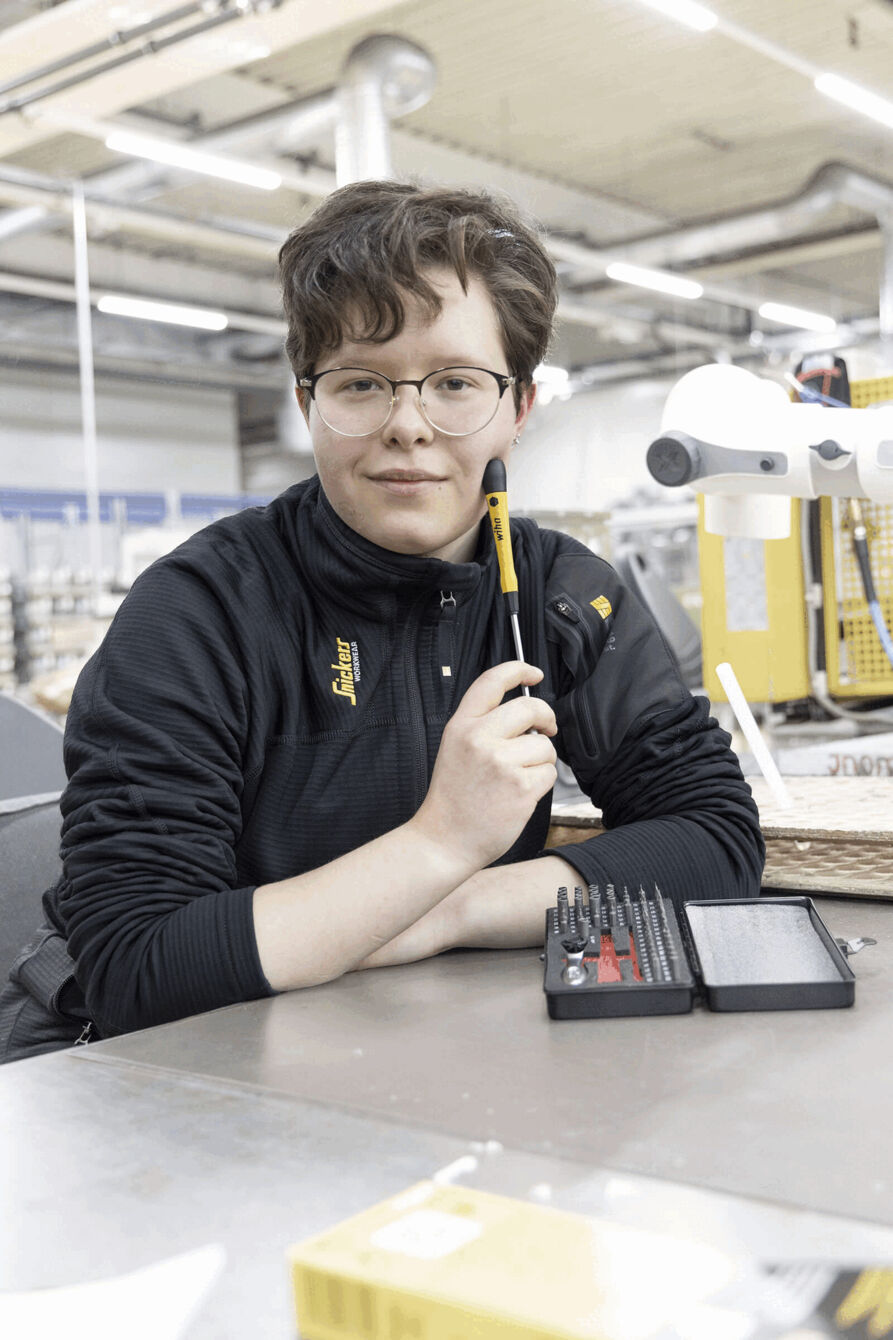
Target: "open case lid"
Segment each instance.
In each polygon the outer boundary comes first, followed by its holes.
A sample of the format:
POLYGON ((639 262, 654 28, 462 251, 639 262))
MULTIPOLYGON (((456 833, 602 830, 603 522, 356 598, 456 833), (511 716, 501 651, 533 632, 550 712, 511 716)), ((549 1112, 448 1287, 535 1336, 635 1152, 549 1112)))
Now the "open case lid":
POLYGON ((684 932, 691 962, 709 1008, 717 1011, 828 1008, 852 1005, 855 993, 855 976, 809 897, 796 896, 750 900, 715 900, 685 902, 684 932))

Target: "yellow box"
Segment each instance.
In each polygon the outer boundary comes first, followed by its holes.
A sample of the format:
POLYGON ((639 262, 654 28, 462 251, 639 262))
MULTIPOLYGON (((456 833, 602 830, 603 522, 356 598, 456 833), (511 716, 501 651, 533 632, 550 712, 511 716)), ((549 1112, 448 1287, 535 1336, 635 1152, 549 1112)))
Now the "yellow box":
POLYGON ((642 1340, 667 1333, 668 1322, 700 1310, 704 1300, 737 1277, 737 1263, 709 1247, 478 1190, 426 1181, 289 1250, 300 1340, 618 1340, 642 1340))

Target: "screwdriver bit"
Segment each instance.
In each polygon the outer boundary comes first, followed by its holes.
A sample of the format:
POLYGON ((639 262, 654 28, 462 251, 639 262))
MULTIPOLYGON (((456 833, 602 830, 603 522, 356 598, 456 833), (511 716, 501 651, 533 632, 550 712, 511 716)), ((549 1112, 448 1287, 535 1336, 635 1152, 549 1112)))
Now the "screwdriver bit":
POLYGON ((662 933, 664 938, 671 979, 675 981, 679 979, 680 971, 680 957, 675 938, 667 916, 665 903, 661 891, 655 882, 654 891, 662 933))
POLYGON ((601 900, 598 883, 588 885, 589 905, 589 940, 600 945, 601 929, 601 900))
POLYGON ((606 927, 603 923, 603 928, 608 934, 612 931, 617 922, 617 903, 613 884, 609 883, 606 890, 606 895, 608 922, 606 927))
POLYGON ((655 980, 660 981, 665 980, 666 975, 661 962, 650 913, 650 907, 643 888, 639 888, 639 902, 642 920, 643 934, 652 971, 655 980))

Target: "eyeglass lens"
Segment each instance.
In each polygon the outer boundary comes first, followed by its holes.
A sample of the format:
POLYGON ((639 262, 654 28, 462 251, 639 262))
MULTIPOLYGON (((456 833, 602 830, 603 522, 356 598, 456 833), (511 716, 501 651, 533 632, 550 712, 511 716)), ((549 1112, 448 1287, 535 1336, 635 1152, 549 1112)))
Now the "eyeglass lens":
MULTIPOLYGON (((432 427, 451 435, 466 435, 479 431, 491 421, 497 411, 500 398, 500 385, 492 373, 473 368, 452 367, 429 374, 422 383, 421 402, 425 416, 432 427)), ((320 416, 331 429, 345 435, 360 436, 374 432, 383 426, 391 411, 392 387, 381 375, 365 369, 337 369, 323 373, 316 382, 315 399, 320 416)), ((398 388, 398 394, 414 394, 413 388, 398 388)))

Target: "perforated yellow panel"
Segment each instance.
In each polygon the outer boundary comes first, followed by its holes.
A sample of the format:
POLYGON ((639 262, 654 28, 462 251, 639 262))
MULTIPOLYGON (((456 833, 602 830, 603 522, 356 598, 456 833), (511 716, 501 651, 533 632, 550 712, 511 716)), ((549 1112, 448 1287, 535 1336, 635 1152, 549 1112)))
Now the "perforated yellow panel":
POLYGON ((863 408, 867 405, 889 400, 893 400, 893 376, 862 380, 851 383, 851 403, 854 408, 863 408))
MULTIPOLYGON (((858 697, 893 694, 893 669, 885 654, 868 611, 858 565, 852 546, 850 521, 845 500, 821 499, 822 571, 825 600, 825 638, 829 691, 837 697, 858 697)), ((888 627, 893 628, 893 506, 863 501, 862 506, 875 585, 888 627)), ((851 388, 852 406, 860 408, 893 398, 893 376, 853 382, 851 388)))
POLYGON ((733 666, 745 697, 751 702, 783 702, 804 698, 810 693, 807 659, 807 628, 802 560, 799 534, 801 506, 799 500, 792 500, 791 536, 783 540, 732 542, 707 532, 704 523, 704 498, 699 494, 699 556, 702 596, 702 644, 704 685, 712 701, 726 701, 726 693, 715 672, 715 665, 728 660, 733 666))

